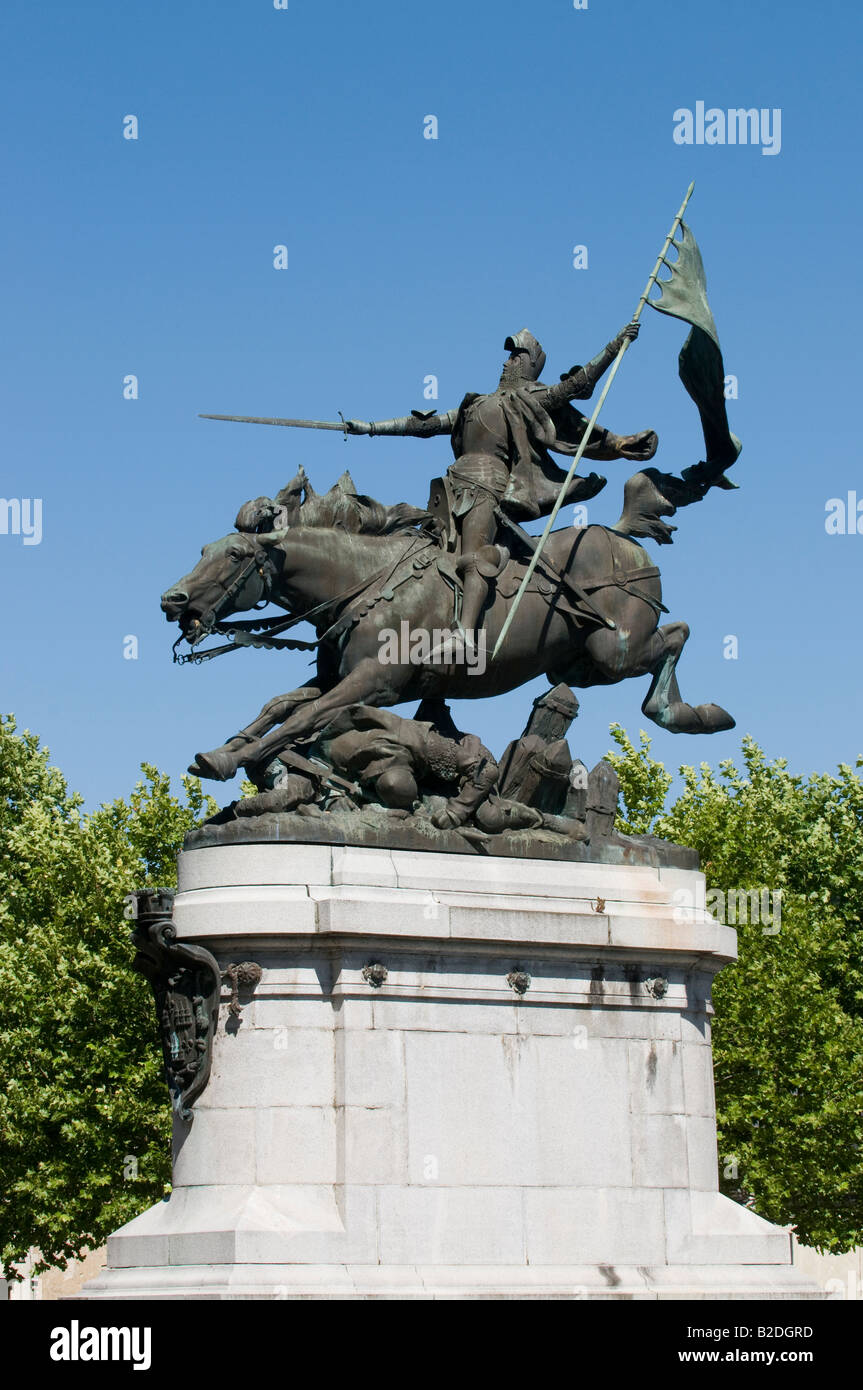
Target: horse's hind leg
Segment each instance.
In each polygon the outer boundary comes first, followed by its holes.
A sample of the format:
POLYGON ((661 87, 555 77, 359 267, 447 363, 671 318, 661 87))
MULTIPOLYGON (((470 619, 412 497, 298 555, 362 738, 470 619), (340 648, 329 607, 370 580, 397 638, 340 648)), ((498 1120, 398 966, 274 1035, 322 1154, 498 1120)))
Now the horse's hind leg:
POLYGON ((652 683, 642 706, 642 711, 662 728, 673 733, 705 734, 728 730, 735 726, 735 721, 727 711, 712 703, 693 706, 682 700, 676 674, 676 665, 689 634, 688 624, 681 622, 664 625, 656 631, 648 643, 642 668, 653 675, 652 683))

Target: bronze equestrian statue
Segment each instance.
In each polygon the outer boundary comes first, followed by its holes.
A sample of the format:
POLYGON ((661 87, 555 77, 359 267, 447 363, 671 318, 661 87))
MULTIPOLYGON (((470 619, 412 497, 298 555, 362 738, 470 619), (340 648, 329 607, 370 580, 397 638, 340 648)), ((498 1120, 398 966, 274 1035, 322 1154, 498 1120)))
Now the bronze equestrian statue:
MULTIPOLYGON (((614 684, 635 675, 652 677, 642 710, 652 720, 670 732, 708 733, 733 727, 732 717, 715 704, 689 705, 680 694, 674 669, 690 630, 683 621, 658 626, 663 609, 660 572, 642 546, 619 529, 596 525, 554 531, 500 660, 481 668, 455 653, 453 660, 416 660, 381 661, 382 633, 405 623, 410 632, 452 629, 459 582, 456 566, 426 514, 404 506, 388 508, 356 493, 347 477, 322 499, 310 490, 286 529, 267 530, 286 497, 296 499, 297 482, 276 497, 245 505, 238 519, 244 528, 205 546, 197 566, 162 595, 162 609, 194 650, 211 632, 230 635, 235 645, 300 645, 317 650, 317 674, 313 684, 270 701, 255 721, 221 747, 197 757, 191 770, 224 781, 240 768, 261 769, 289 745, 309 739, 346 708, 357 703, 381 707, 430 698, 474 699, 504 693, 540 676, 578 688, 614 684), (273 601, 291 617, 240 624, 228 617, 273 601), (274 635, 306 617, 318 634, 315 643, 293 643, 274 635)), ((530 554, 516 539, 487 610, 488 641, 496 640, 530 554)), ((664 515, 675 510, 652 480, 646 489, 664 515)), ((645 502, 638 517, 664 525, 645 502)))
MULTIPOLYGON (((444 478, 435 480, 426 511, 402 504, 389 508, 357 492, 348 475, 320 498, 302 472, 275 497, 246 502, 237 517, 235 533, 205 547, 196 567, 161 597, 165 614, 192 650, 177 660, 199 660, 244 646, 316 650, 318 671, 312 684, 271 700, 252 723, 215 750, 197 755, 191 771, 224 781, 244 766, 266 796, 279 759, 287 765, 355 708, 380 709, 406 701, 486 698, 545 675, 553 685, 586 688, 644 675, 651 681, 641 710, 664 729, 677 733, 712 733, 734 727, 732 716, 715 704, 691 705, 681 697, 675 669, 689 630, 685 622, 664 623, 660 573, 639 540, 670 544, 674 528, 665 520, 715 487, 734 488, 725 474, 741 450, 729 428, 723 392, 724 369, 697 242, 683 220, 691 185, 629 324, 586 367, 572 367, 554 387, 540 381, 546 353, 526 328, 506 339, 508 358, 494 392, 466 395, 458 408, 439 415, 433 410, 383 422, 335 422, 232 416, 210 418, 344 431, 348 434, 430 437, 449 433, 455 459, 444 478), (579 458, 649 460, 657 450, 655 431, 621 437, 598 425, 598 415, 646 305, 687 322, 691 330, 678 359, 681 380, 700 411, 706 458, 678 476, 643 467, 625 485, 623 510, 616 524, 551 529, 560 505, 593 497, 607 482, 596 474, 576 476, 579 458), (273 603, 289 616, 242 621, 230 615, 273 603), (608 377, 589 421, 570 404, 590 397, 606 371, 608 377), (302 620, 316 628, 314 643, 280 636, 302 620), (522 520, 549 517, 540 541, 521 529, 522 520), (227 645, 204 652, 199 645, 211 633, 229 637, 227 645), (566 474, 550 458, 553 452, 573 459, 566 474), (495 643, 496 660, 485 661, 485 642, 495 643), (671 278, 657 279, 664 264, 671 278)), ((552 750, 546 771, 550 777, 559 751, 552 750)))

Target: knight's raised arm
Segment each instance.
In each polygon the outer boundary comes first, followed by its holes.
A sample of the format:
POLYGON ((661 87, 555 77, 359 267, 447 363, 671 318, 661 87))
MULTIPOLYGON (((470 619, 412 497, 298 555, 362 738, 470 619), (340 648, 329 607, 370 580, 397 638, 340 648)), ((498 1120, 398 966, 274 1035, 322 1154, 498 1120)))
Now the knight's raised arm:
POLYGON ((347 420, 344 425, 349 434, 406 436, 411 437, 431 437, 437 435, 451 433, 457 412, 452 410, 441 416, 435 411, 426 412, 414 411, 408 416, 382 421, 369 422, 354 420, 347 420))
POLYGON ((571 368, 570 372, 561 377, 560 383, 548 390, 545 405, 552 408, 572 399, 586 399, 591 396, 597 383, 605 372, 611 366, 625 340, 634 341, 637 337, 641 325, 636 322, 631 322, 590 362, 584 367, 578 366, 571 368))

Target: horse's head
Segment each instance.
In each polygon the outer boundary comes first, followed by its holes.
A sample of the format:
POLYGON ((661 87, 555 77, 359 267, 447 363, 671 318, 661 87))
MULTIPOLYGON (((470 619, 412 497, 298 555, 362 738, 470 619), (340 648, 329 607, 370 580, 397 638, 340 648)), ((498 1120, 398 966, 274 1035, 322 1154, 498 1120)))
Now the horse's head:
MULTIPOLYGON (((295 479, 272 499, 262 496, 245 503, 236 516, 236 532, 203 547, 198 565, 162 595, 161 606, 169 622, 178 622, 182 636, 193 648, 214 631, 223 631, 222 620, 233 614, 264 605, 274 597, 283 608, 298 602, 301 612, 317 605, 329 595, 320 580, 330 572, 329 560, 337 558, 334 548, 351 536, 385 539, 416 530, 419 523, 429 520, 427 513, 403 504, 388 507, 358 493, 347 473, 322 497, 317 497, 302 468, 295 479), (307 559, 302 583, 293 588, 296 554, 307 559), (288 536, 311 541, 312 545, 287 546, 288 536)), ((377 571, 382 561, 370 551, 363 563, 377 571)))
POLYGON ((249 610, 268 600, 273 590, 277 569, 276 557, 261 535, 236 532, 203 546, 200 560, 193 570, 165 592, 161 598, 161 606, 169 622, 177 622, 185 639, 193 646, 203 640, 220 620, 230 614, 249 610))

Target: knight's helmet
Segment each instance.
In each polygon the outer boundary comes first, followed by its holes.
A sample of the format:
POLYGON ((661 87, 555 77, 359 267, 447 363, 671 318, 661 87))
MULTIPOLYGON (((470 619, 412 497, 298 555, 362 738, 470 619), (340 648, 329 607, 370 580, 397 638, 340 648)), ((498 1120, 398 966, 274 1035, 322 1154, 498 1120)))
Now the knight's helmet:
POLYGON ((506 338, 504 346, 510 353, 510 361, 518 363, 518 374, 526 380, 537 381, 546 362, 546 355, 541 345, 531 332, 526 328, 506 338))

